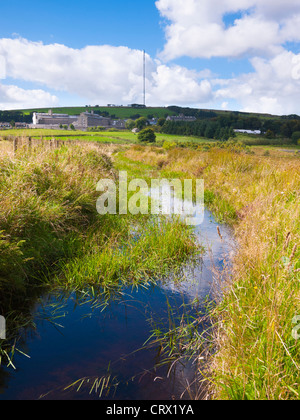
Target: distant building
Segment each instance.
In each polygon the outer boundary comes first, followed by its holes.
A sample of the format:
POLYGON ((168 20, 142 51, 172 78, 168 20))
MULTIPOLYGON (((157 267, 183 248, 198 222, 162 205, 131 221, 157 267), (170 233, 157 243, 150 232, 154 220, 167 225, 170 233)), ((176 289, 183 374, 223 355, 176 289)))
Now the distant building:
POLYGON ((185 116, 184 114, 180 114, 177 116, 169 116, 165 119, 168 121, 181 122, 181 121, 186 122, 192 122, 197 120, 197 118, 192 116, 185 116))
POLYGON ((157 118, 153 118, 149 120, 148 119, 148 123, 151 125, 157 125, 158 119, 157 118))
POLYGON ((28 124, 23 122, 16 122, 15 124, 15 128, 19 129, 22 128, 27 128, 28 126, 28 124))
POLYGON ((132 108, 141 109, 145 109, 146 107, 146 105, 142 104, 129 104, 128 107, 132 108))
POLYGON ((75 127, 79 129, 86 129, 92 127, 99 127, 97 126, 106 127, 111 127, 113 121, 109 118, 103 117, 97 114, 96 114, 92 111, 91 113, 87 112, 81 113, 74 124, 75 127))
POLYGON ((74 124, 75 121, 77 121, 78 116, 70 116, 67 114, 56 114, 51 110, 49 110, 48 113, 33 113, 33 125, 36 126, 52 126, 54 127, 62 125, 68 125, 74 124))
POLYGON ((67 114, 54 114, 51 110, 47 113, 33 113, 33 124, 29 126, 32 128, 51 128, 56 129, 63 125, 71 126, 69 125, 73 124, 76 129, 81 130, 86 130, 92 127, 97 127, 112 128, 125 129, 125 120, 113 120, 110 118, 101 116, 97 114, 93 111, 89 112, 84 112, 77 116, 70 116, 67 114))
POLYGON ((239 129, 235 129, 234 132, 239 133, 250 134, 259 135, 261 134, 261 130, 255 130, 239 129))
POLYGON ((115 128, 120 129, 124 129, 126 128, 125 124, 126 124, 125 120, 116 120, 112 121, 112 127, 115 128))
POLYGON ((0 122, 0 129, 8 129, 12 128, 11 124, 7 122, 0 122))

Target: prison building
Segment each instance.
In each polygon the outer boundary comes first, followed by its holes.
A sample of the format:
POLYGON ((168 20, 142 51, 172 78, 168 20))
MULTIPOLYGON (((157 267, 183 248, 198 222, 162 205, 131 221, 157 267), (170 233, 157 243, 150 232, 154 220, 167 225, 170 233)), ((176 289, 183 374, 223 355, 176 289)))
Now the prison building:
POLYGON ((86 129, 90 127, 97 127, 99 126, 107 128, 107 127, 111 127, 112 123, 111 119, 96 114, 92 111, 91 113, 87 112, 81 113, 74 124, 75 127, 79 129, 86 129))
POLYGON ((52 126, 69 125, 73 124, 77 121, 78 117, 79 116, 70 116, 67 114, 56 114, 51 111, 50 109, 48 113, 33 113, 33 125, 36 126, 52 126))

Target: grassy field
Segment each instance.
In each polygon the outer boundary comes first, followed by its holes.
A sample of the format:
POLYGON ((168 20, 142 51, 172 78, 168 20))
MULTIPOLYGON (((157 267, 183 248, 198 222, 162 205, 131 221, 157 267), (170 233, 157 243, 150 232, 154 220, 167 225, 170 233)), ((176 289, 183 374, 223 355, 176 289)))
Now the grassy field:
POLYGON ((67 131, 63 130, 39 129, 8 129, 10 130, 6 130, 0 131, 0 137, 19 136, 30 137, 28 136, 37 137, 48 137, 62 136, 66 137, 75 135, 79 135, 83 136, 88 135, 90 134, 82 131, 70 131, 72 130, 67 131))
MULTIPOLYGON (((0 138, 7 138, 11 136, 18 136, 38 138, 42 137, 46 139, 54 138, 62 140, 75 140, 94 141, 108 143, 131 143, 135 144, 138 143, 137 135, 127 130, 95 132, 75 131, 36 129, 11 129, 0 132, 0 138)), ((288 144, 282 139, 267 139, 262 136, 256 136, 245 134, 238 134, 234 140, 250 147, 257 147, 259 146, 270 149, 276 148, 300 150, 300 146, 288 144)), ((215 141, 202 137, 186 136, 156 133, 157 142, 160 146, 165 142, 180 144, 194 143, 195 144, 211 143, 215 141)))
MULTIPOLYGON (((9 138, 10 136, 40 138, 48 139, 55 138, 59 140, 93 141, 105 143, 115 143, 119 144, 126 143, 131 143, 135 144, 138 143, 137 133, 136 135, 130 131, 108 131, 93 133, 94 132, 72 131, 56 130, 34 129, 19 130, 11 129, 4 132, 0 133, 0 138, 9 138)), ((196 137, 164 134, 160 133, 156 133, 156 142, 162 145, 165 141, 171 143, 185 143, 190 142, 198 144, 209 141, 208 139, 196 137)))

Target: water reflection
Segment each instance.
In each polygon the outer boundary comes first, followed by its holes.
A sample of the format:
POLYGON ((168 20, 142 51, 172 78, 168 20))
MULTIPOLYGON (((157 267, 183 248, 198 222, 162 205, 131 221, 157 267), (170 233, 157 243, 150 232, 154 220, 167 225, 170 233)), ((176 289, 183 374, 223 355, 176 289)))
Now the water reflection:
POLYGON ((217 231, 216 224, 210 212, 206 211, 203 224, 196 229, 197 238, 206 248, 206 253, 197 260, 183 266, 180 271, 160 280, 157 285, 150 285, 146 288, 133 289, 127 288, 110 290, 109 298, 95 290, 81 291, 69 294, 59 291, 44 296, 33 312, 34 320, 36 325, 35 334, 31 331, 21 343, 21 350, 28 355, 30 359, 21 354, 16 354, 14 360, 16 370, 4 368, 0 369, 0 400, 35 399, 83 399, 98 399, 103 383, 102 378, 106 378, 107 382, 101 395, 102 399, 131 400, 156 400, 189 399, 189 394, 185 392, 187 383, 192 384, 195 378, 195 367, 190 363, 184 366, 178 364, 175 370, 169 371, 169 366, 156 367, 160 360, 160 346, 145 346, 155 322, 167 325, 170 319, 169 307, 176 308, 178 318, 185 309, 184 305, 196 299, 202 304, 208 296, 212 299, 212 292, 215 288, 215 283, 219 278, 218 269, 222 269, 232 250, 232 232, 227 227, 222 227, 222 240, 217 231), (76 381, 76 386, 67 387, 76 381))

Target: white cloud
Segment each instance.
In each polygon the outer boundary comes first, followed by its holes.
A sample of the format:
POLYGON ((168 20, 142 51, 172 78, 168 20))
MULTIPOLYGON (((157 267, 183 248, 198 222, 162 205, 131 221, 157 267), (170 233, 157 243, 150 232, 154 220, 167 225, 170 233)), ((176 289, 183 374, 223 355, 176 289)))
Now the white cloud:
POLYGON ((0 85, 0 109, 24 109, 34 107, 49 107, 58 105, 58 98, 51 94, 42 90, 26 90, 13 85, 0 85))
MULTIPOLYGON (((209 79, 214 99, 213 103, 223 108, 234 101, 240 110, 275 114, 300 113, 298 102, 300 91, 300 56, 285 49, 287 42, 300 42, 300 0, 231 0, 157 0, 156 5, 161 15, 165 20, 166 43, 160 55, 161 59, 168 61, 184 56, 209 59, 213 57, 230 58, 248 58, 252 64, 253 72, 236 76, 231 79, 222 78, 222 67, 220 67, 220 75, 218 80, 209 79)), ((234 70, 234 61, 231 62, 234 70)))
POLYGON ((255 112, 270 113, 279 115, 296 113, 300 114, 299 100, 300 92, 300 56, 288 51, 283 51, 272 59, 260 58, 253 58, 251 61, 255 71, 253 73, 241 75, 235 78, 227 80, 215 81, 215 85, 221 85, 215 91, 215 98, 223 100, 234 99, 240 104, 242 111, 251 112, 255 112))
POLYGON ((165 65, 159 65, 156 70, 152 75, 152 81, 151 96, 160 103, 165 104, 183 104, 192 103, 196 104, 205 103, 212 99, 212 91, 210 82, 207 80, 203 80, 199 82, 198 77, 196 73, 179 66, 175 66, 169 67, 165 65))
POLYGON ((184 56, 208 58, 215 57, 239 57, 245 54, 258 55, 275 55, 280 52, 284 43, 288 41, 300 41, 299 25, 300 21, 300 4, 299 0, 239 0, 157 0, 156 5, 162 16, 168 20, 166 28, 166 37, 167 41, 164 50, 161 55, 165 60, 169 60, 184 56), (232 24, 226 27, 225 17, 239 13, 232 24))
MULTIPOLYGON (((19 39, 0 39, 0 56, 5 58, 6 75, 10 81, 9 86, 5 79, 0 86, 0 109, 8 109, 59 106, 59 97, 67 94, 71 97, 82 98, 82 103, 97 103, 101 104, 112 103, 124 104, 142 101, 143 80, 142 75, 142 51, 130 49, 126 47, 98 46, 88 46, 82 49, 74 49, 58 44, 45 44, 18 38, 19 39), (20 80, 32 83, 38 88, 27 90, 17 86, 20 80)), ((202 107, 214 107, 217 103, 222 109, 235 102, 240 110, 280 114, 299 113, 300 77, 300 56, 281 48, 271 57, 266 58, 255 56, 250 60, 253 67, 253 72, 228 79, 222 78, 214 79, 215 75, 208 69, 197 72, 175 64, 167 65, 147 55, 147 105, 152 106, 176 105, 202 107)), ((196 4, 193 0, 185 0, 188 6, 187 10, 196 4)), ((170 0, 164 0, 168 5, 170 0)))
MULTIPOLYGON (((129 103, 142 101, 143 81, 143 71, 142 51, 130 49, 126 47, 98 46, 88 46, 82 49, 74 49, 58 44, 45 45, 40 42, 33 42, 20 38, 18 39, 0 39, 0 56, 5 57, 7 77, 19 80, 36 83, 47 88, 70 93, 95 103, 129 103)), ((186 101, 197 104, 205 102, 211 97, 211 88, 208 79, 210 72, 206 71, 198 73, 191 71, 179 66, 166 66, 146 55, 147 69, 147 101, 149 105, 163 105, 173 103, 182 103, 186 101)))
POLYGON ((0 55, 0 79, 5 79, 6 77, 6 62, 4 58, 0 55))

